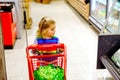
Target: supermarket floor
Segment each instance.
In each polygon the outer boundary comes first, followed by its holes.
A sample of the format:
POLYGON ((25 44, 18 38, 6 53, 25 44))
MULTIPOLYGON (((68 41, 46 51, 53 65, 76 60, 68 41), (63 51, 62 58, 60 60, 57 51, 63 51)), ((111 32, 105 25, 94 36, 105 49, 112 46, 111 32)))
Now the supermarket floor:
MULTIPOLYGON (((34 39, 36 30, 37 30, 40 19, 44 16, 48 16, 52 18, 56 21, 56 25, 57 29, 56 35, 59 37, 60 41, 61 42, 66 44, 67 48, 67 80, 105 80, 105 78, 107 78, 111 77, 107 70, 96 70, 96 65, 97 47, 97 38, 98 34, 88 22, 87 22, 77 13, 63 0, 52 0, 50 4, 43 4, 39 3, 31 2, 31 12, 30 10, 32 21, 33 21, 31 29, 28 29, 27 32, 28 41, 28 45, 33 44, 34 39)), ((26 44, 25 31, 23 31, 22 37, 21 39, 17 39, 15 44, 14 49, 9 50, 5 50, 6 65, 7 73, 8 80, 28 80, 29 77, 28 72, 28 67, 26 59, 26 51, 25 53, 26 44)))

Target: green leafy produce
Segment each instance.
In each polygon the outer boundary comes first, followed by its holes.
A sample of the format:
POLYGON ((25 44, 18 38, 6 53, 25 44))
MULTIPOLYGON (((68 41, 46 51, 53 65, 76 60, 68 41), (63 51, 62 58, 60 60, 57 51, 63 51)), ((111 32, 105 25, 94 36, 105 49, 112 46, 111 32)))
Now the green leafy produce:
POLYGON ((64 80, 64 69, 59 67, 60 66, 55 66, 51 64, 47 65, 49 66, 41 66, 36 70, 34 72, 34 76, 35 80, 64 80))

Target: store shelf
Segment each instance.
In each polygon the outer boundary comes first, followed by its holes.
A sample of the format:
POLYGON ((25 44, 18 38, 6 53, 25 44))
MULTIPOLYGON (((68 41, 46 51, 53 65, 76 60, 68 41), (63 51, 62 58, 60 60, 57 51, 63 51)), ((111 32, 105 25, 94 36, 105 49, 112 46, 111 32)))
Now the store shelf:
POLYGON ((85 4, 87 3, 83 0, 67 0, 68 3, 80 14, 87 20, 89 20, 89 3, 85 4))
POLYGON ((25 0, 22 5, 24 18, 24 26, 26 29, 30 29, 32 25, 32 19, 30 13, 30 4, 29 0, 25 0))
POLYGON ((36 2, 46 4, 48 4, 52 1, 50 0, 35 0, 36 2))

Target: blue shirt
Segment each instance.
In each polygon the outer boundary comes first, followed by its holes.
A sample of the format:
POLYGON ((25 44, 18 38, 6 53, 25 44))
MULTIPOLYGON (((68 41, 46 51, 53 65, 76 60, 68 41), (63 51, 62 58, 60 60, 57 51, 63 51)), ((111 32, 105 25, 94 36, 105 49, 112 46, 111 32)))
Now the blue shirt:
POLYGON ((35 39, 35 43, 40 44, 57 44, 59 40, 58 37, 54 36, 50 39, 45 39, 41 37, 35 39))

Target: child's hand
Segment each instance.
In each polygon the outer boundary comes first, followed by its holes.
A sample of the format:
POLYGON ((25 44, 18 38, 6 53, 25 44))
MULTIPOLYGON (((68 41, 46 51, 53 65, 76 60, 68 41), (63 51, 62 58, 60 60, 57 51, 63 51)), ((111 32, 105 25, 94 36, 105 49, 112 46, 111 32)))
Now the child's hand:
POLYGON ((64 50, 63 48, 59 48, 59 52, 61 53, 65 51, 64 50))
POLYGON ((38 54, 38 50, 32 50, 33 55, 34 54, 38 54))

